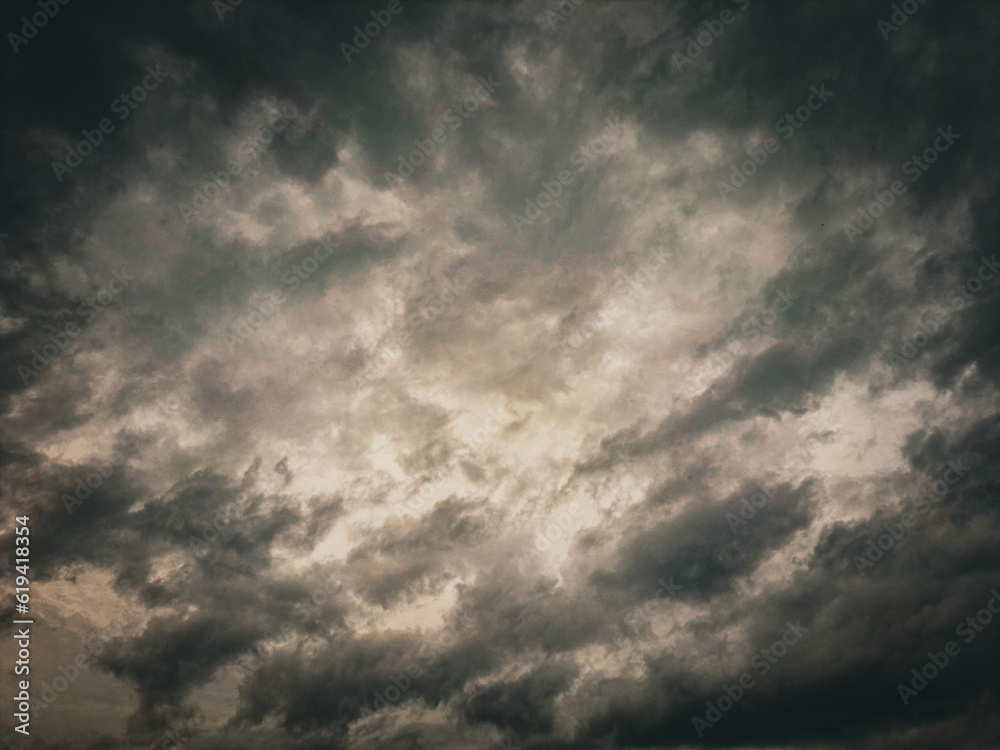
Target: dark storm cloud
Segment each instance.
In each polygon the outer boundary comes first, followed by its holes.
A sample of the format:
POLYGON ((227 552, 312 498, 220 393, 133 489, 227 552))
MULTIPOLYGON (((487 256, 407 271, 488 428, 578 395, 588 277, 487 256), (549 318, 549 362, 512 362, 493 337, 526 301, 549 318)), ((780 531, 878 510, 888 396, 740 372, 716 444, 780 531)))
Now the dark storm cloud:
MULTIPOLYGON (((361 716, 361 709, 374 706, 374 691, 383 692, 387 686, 393 686, 393 678, 406 677, 406 666, 426 664, 419 640, 411 635, 391 634, 375 639, 333 639, 320 650, 318 659, 303 660, 302 655, 283 653, 273 658, 241 688, 241 707, 233 722, 258 724, 268 715, 276 715, 286 727, 314 728, 330 725, 344 726, 361 716), (280 699, 275 702, 275 688, 279 689, 280 699), (326 685, 337 685, 336 690, 326 690, 326 685), (340 654, 336 659, 330 658, 334 653, 340 654)), ((403 700, 411 700, 427 690, 427 683, 433 679, 440 679, 440 669, 430 673, 421 666, 412 695, 405 693, 403 700)))
POLYGON ((127 644, 122 644, 100 658, 102 665, 114 674, 127 677, 136 684, 142 699, 139 711, 147 715, 160 706, 177 701, 182 693, 193 685, 206 682, 221 664, 247 648, 264 634, 261 630, 245 632, 243 626, 234 624, 223 613, 212 616, 164 619, 155 618, 148 623, 142 636, 127 644))
POLYGON ((553 727, 554 709, 552 701, 566 689, 579 672, 575 664, 569 662, 564 664, 548 663, 520 679, 507 683, 496 683, 469 696, 460 709, 471 721, 488 722, 505 731, 510 731, 522 736, 550 732, 553 727))
POLYGON ((411 596, 438 588, 466 566, 463 554, 488 538, 489 530, 496 524, 484 503, 466 502, 451 498, 439 503, 416 523, 409 519, 395 521, 384 526, 376 540, 358 545, 351 552, 347 560, 348 568, 356 577, 360 595, 385 607, 404 594, 411 596))
POLYGON ((807 484, 794 489, 783 485, 773 488, 744 487, 744 491, 720 503, 702 507, 690 506, 659 523, 644 518, 641 526, 620 540, 615 562, 621 567, 615 571, 600 571, 591 575, 592 584, 628 589, 635 593, 655 591, 658 577, 669 575, 685 585, 680 597, 712 597, 727 589, 727 580, 752 568, 765 554, 782 547, 791 535, 809 524, 808 504, 809 490, 807 484), (747 512, 737 501, 753 497, 754 504, 763 503, 761 509, 744 524, 747 512))

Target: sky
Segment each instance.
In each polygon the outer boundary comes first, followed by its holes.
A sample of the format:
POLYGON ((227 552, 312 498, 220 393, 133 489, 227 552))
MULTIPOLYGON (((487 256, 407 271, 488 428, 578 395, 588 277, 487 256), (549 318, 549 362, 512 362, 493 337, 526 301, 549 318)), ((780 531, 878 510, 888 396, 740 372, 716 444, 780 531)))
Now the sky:
POLYGON ((0 631, 0 747, 69 750, 182 747, 186 750, 759 748, 765 750, 1000 748, 1000 517, 1000 249, 999 10, 993 3, 924 1, 384 2, 13 0, 0 13, 3 113, 0 122, 0 631))

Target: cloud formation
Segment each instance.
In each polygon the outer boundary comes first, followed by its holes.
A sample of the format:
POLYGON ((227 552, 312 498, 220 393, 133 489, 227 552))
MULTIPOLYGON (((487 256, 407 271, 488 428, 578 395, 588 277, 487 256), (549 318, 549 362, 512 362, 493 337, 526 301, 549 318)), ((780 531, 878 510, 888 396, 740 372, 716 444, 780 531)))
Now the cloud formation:
MULTIPOLYGON (((992 93, 1000 16, 988 4, 759 2, 300 3, 254 0, 139 6, 110 2, 11 7, 4 92, 0 218, 0 507, 6 519, 30 516, 34 711, 29 739, 16 735, 6 713, 0 731, 31 748, 366 748, 370 747, 679 748, 989 747, 999 742, 996 626, 964 632, 999 586, 1000 330, 997 105, 992 93), (44 689, 82 652, 94 663, 39 711, 44 689), (961 649, 918 691, 912 676, 952 639, 961 649)), ((13 590, 14 523, 0 534, 5 586, 13 590)), ((14 601, 5 596, 0 631, 10 650, 14 601)))

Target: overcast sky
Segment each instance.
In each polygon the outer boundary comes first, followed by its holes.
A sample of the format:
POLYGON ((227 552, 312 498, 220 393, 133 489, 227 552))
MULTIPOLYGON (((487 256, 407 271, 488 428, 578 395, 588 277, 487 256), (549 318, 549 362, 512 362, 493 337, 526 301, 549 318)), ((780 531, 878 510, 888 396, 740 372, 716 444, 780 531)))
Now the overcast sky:
POLYGON ((1000 747, 1000 554, 1000 291, 998 71, 1000 12, 994 3, 717 0, 702 2, 303 2, 196 0, 145 3, 12 0, 2 12, 0 159, 0 558, 3 562, 1 746, 59 750, 183 747, 187 750, 763 748, 774 749, 1000 747), (32 733, 14 732, 14 518, 30 516, 32 733))

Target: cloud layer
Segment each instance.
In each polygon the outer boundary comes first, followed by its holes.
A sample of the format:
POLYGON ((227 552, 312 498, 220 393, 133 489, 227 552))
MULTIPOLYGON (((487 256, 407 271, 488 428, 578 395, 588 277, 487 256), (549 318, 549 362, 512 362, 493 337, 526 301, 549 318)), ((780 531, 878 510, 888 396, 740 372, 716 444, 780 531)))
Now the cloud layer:
MULTIPOLYGON (((762 2, 307 3, 222 1, 175 4, 67 3, 30 37, 20 29, 38 6, 11 7, 4 93, 0 296, 0 510, 31 519, 34 716, 27 740, 2 716, 0 730, 24 747, 91 749, 178 745, 188 748, 682 748, 989 747, 999 743, 997 659, 998 528, 1000 333, 997 104, 992 94, 1000 16, 987 4, 762 2), (918 691, 913 677, 952 640, 953 654, 918 691), (45 690, 82 653, 87 664, 63 690, 45 690)), ((13 522, 0 533, 0 555, 14 554, 13 522)), ((4 599, 4 645, 16 610, 4 599)))

